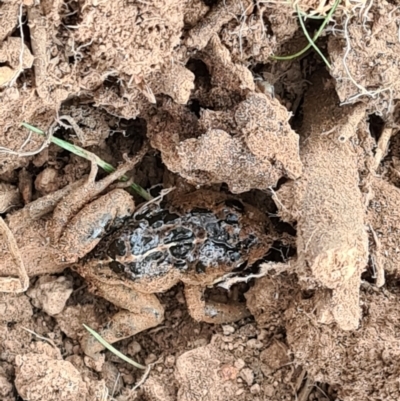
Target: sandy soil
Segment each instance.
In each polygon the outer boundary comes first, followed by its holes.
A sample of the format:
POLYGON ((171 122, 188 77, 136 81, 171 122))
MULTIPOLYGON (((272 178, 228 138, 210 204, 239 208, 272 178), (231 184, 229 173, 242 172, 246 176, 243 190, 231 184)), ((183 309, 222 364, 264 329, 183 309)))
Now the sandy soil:
POLYGON ((229 401, 355 401, 400 400, 400 346, 400 147, 399 120, 400 78, 399 1, 356 0, 218 0, 4 0, 0 4, 0 399, 6 401, 105 401, 229 401), (100 170, 97 176, 89 162, 50 143, 53 135, 89 150, 107 162, 122 168, 144 189, 175 188, 159 203, 146 203, 139 195, 120 188, 100 170), (84 330, 83 323, 103 333, 124 354, 151 369, 145 373, 102 349, 84 330), (331 65, 329 69, 312 47, 297 57, 283 60, 273 58, 299 53, 308 43, 298 18, 307 15, 304 26, 313 37, 331 8, 338 6, 316 43, 331 65), (151 262, 132 264, 139 243, 151 262), (24 121, 47 132, 47 139, 20 126, 24 121), (126 164, 126 159, 140 153, 138 164, 126 164), (201 252, 204 243, 211 244, 206 256, 201 252), (169 235, 177 242, 168 246, 169 235), (133 223, 126 223, 135 210, 133 223))

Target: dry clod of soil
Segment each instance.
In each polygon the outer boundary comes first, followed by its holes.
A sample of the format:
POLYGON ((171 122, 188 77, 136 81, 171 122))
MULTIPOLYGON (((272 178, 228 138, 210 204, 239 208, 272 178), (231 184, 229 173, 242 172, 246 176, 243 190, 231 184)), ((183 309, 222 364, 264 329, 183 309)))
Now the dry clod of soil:
POLYGON ((285 321, 284 317, 284 313, 290 305, 294 291, 298 286, 297 281, 294 275, 288 276, 282 275, 278 275, 273 277, 264 277, 257 279, 255 283, 245 295, 246 299, 246 304, 251 313, 254 317, 257 323, 260 328, 280 327, 284 326, 285 321))
POLYGON ((40 353, 31 353, 16 356, 16 374, 15 385, 19 394, 23 399, 33 401, 101 401, 101 387, 105 383, 84 381, 79 372, 70 362, 65 361, 51 353, 43 353, 42 349, 40 353))
POLYGON ((53 316, 62 312, 68 299, 73 291, 72 286, 72 281, 66 277, 62 276, 58 277, 52 276, 41 276, 37 281, 34 286, 28 289, 27 294, 31 299, 34 306, 38 308, 42 308, 44 312, 45 312, 51 316, 53 316))
POLYGON ((35 180, 35 189, 44 195, 55 192, 59 189, 59 175, 58 170, 53 168, 49 167, 46 168, 38 174, 35 180))
POLYGON ((20 0, 9 0, 7 1, 3 1, 1 5, 0 12, 0 17, 2 22, 0 25, 0 42, 2 42, 14 29, 17 23, 20 5, 20 0))
POLYGON ((125 2, 121 0, 111 2, 101 2, 95 4, 90 0, 85 0, 82 7, 81 20, 75 32, 74 38, 77 46, 85 44, 90 50, 89 59, 96 63, 95 71, 99 74, 106 74, 113 75, 115 68, 121 73, 129 76, 146 78, 150 73, 160 69, 162 65, 172 59, 174 47, 179 43, 183 21, 183 13, 185 2, 176 0, 158 0, 150 2, 125 2))
POLYGON ((177 399, 179 401, 193 401, 199 399, 203 401, 228 401, 232 400, 239 389, 237 385, 237 378, 239 374, 239 370, 234 365, 234 359, 230 356, 212 345, 209 345, 186 352, 177 359, 176 364, 176 373, 180 386, 177 399))
POLYGON ((220 86, 228 90, 234 91, 237 90, 248 90, 254 93, 255 87, 253 76, 249 69, 243 65, 238 63, 236 64, 232 62, 231 56, 228 50, 221 42, 218 35, 213 35, 210 39, 209 43, 201 54, 202 61, 208 66, 211 77, 211 84, 214 86, 220 86))
POLYGON ((38 135, 29 135, 28 131, 20 127, 21 122, 26 121, 35 124, 44 130, 48 129, 53 121, 56 105, 47 104, 35 94, 35 90, 28 88, 23 88, 17 89, 13 87, 11 88, 5 88, 2 92, 0 89, 0 124, 3 134, 0 140, 0 147, 8 149, 15 153, 9 154, 0 151, 0 173, 4 173, 26 165, 28 161, 26 157, 19 157, 16 153, 33 152, 40 150, 44 139, 38 135))
POLYGON ((198 21, 202 20, 205 15, 206 15, 211 7, 207 6, 203 0, 192 0, 187 2, 184 12, 184 20, 185 26, 191 27, 191 28, 195 26, 198 21))
POLYGON ((289 350, 287 346, 283 343, 275 339, 270 346, 261 352, 260 357, 261 365, 261 369, 265 376, 269 375, 286 364, 290 362, 289 354, 289 350))
POLYGON ((91 304, 85 305, 68 306, 60 313, 55 317, 60 328, 63 333, 68 337, 72 339, 78 339, 79 337, 85 330, 82 325, 83 323, 89 326, 89 327, 93 327, 95 322, 97 322, 98 314, 95 306, 91 304))
POLYGON ((0 373, 0 394, 2 401, 6 401, 14 399, 14 396, 12 399, 13 387, 13 386, 6 376, 0 373))
POLYGON ((232 19, 233 19, 237 16, 249 14, 253 11, 253 5, 252 1, 246 0, 243 1, 239 0, 219 0, 217 5, 212 8, 206 15, 189 33, 186 43, 187 47, 199 50, 203 49, 207 44, 212 36, 220 31, 221 27, 232 19))
POLYGON ((14 186, 10 184, 4 182, 0 182, 0 213, 5 213, 11 208, 17 206, 21 204, 21 198, 19 190, 14 186))
POLYGON ((243 13, 237 18, 232 19, 229 23, 225 24, 220 33, 221 41, 229 50, 231 56, 235 62, 240 60, 241 62, 254 64, 261 63, 270 63, 270 56, 277 53, 277 49, 282 46, 285 42, 292 38, 298 29, 298 24, 292 8, 287 2, 262 2, 258 1, 255 11, 249 15, 243 13))
POLYGON ((398 36, 398 21, 400 17, 400 11, 398 6, 387 1, 371 2, 368 14, 358 13, 353 16, 348 15, 342 18, 341 23, 344 33, 329 36, 328 49, 332 63, 332 75, 335 79, 336 89, 341 102, 355 103, 361 100, 367 103, 370 111, 384 116, 389 122, 393 123, 394 100, 400 97, 400 44, 398 36))
POLYGON ((171 65, 164 66, 162 70, 152 75, 151 79, 154 83, 153 88, 154 93, 162 93, 170 96, 177 104, 185 104, 188 102, 191 92, 194 88, 194 81, 195 77, 194 74, 182 65, 171 62, 171 65))
POLYGON ((23 50, 21 50, 21 38, 10 37, 2 43, 0 41, 0 64, 6 64, 0 68, 0 87, 5 85, 16 79, 23 70, 31 68, 33 63, 34 58, 31 53, 28 47, 24 44, 23 50))
POLYGON ((231 192, 240 193, 254 188, 265 189, 275 185, 282 176, 294 179, 300 175, 302 167, 299 158, 298 137, 288 124, 289 114, 279 102, 262 94, 251 94, 231 112, 203 111, 199 120, 177 107, 166 106, 164 113, 156 116, 149 122, 148 131, 152 145, 161 151, 162 157, 169 170, 178 173, 194 185, 208 185, 214 183, 227 183, 231 192))
MULTIPOLYGON (((164 379, 161 374, 161 377, 153 377, 150 373, 150 375, 143 385, 142 388, 143 392, 146 397, 145 399, 151 401, 176 401, 177 399, 175 394, 170 390, 168 381, 164 379)), ((139 396, 136 401, 140 401, 141 399, 139 396)))
POLYGON ((30 319, 33 315, 32 307, 27 296, 23 294, 13 295, 15 294, 7 294, 1 293, 0 298, 0 321, 5 322, 21 322, 30 319))
POLYGON ((155 103, 155 94, 160 93, 168 94, 179 103, 185 103, 193 84, 193 75, 181 65, 184 61, 175 50, 179 43, 184 21, 184 2, 176 0, 159 0, 148 3, 144 2, 126 3, 122 0, 118 0, 111 3, 105 2, 94 5, 87 0, 82 8, 81 21, 72 38, 71 47, 89 49, 89 53, 85 54, 85 62, 96 67, 88 70, 82 83, 87 90, 95 90, 109 77, 117 76, 121 83, 121 94, 115 94, 115 100, 110 96, 113 92, 102 86, 95 96, 96 103, 113 111, 117 115, 132 118, 138 117, 140 104, 148 102, 155 103), (135 108, 124 103, 136 103, 135 108))

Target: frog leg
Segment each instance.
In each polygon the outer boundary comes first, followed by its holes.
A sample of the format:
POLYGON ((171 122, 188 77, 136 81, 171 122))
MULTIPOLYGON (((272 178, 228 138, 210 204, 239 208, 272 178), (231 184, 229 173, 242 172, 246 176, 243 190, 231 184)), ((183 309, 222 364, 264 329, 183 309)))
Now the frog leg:
POLYGON ((95 180, 98 170, 98 166, 94 157, 91 161, 91 171, 85 184, 68 194, 62 201, 58 203, 54 211, 52 222, 51 235, 53 243, 57 243, 71 218, 77 214, 90 200, 99 195, 111 184, 122 177, 127 172, 133 168, 142 158, 147 151, 147 147, 145 145, 142 150, 132 159, 128 161, 103 179, 96 182, 95 180))
POLYGON ((197 321, 203 321, 208 323, 221 324, 237 321, 250 315, 250 314, 245 305, 237 302, 226 304, 208 301, 206 302, 203 295, 204 291, 204 287, 193 285, 185 284, 184 291, 188 310, 193 319, 197 321))
MULTIPOLYGON (((91 291, 107 300, 122 310, 114 315, 109 322, 104 325, 98 332, 104 340, 111 344, 115 342, 128 338, 138 333, 158 325, 164 320, 164 309, 155 294, 143 294, 123 285, 115 285, 107 284, 98 280, 91 276, 91 281, 94 285, 91 291)), ((85 333, 81 341, 81 345, 86 355, 96 358, 96 354, 104 349, 102 345, 88 333, 85 333)))
POLYGON ((122 219, 129 216, 133 213, 135 206, 133 199, 127 192, 121 189, 115 189, 88 204, 75 216, 71 220, 66 226, 57 245, 59 261, 59 263, 73 263, 87 254, 95 247, 115 220, 122 219))

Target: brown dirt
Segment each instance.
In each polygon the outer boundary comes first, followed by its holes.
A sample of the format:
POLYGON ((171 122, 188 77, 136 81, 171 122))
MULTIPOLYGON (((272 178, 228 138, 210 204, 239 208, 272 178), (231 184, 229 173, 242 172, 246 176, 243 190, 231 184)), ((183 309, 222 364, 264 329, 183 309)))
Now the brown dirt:
MULTIPOLYGON (((329 71, 313 49, 290 61, 275 60, 270 56, 295 54, 307 45, 296 11, 310 15, 305 25, 312 36, 336 0, 261 1, 257 0, 40 0, 7 0, 0 2, 0 326, 0 400, 105 401, 221 401, 225 400, 352 401, 399 400, 400 192, 400 54, 398 1, 342 0, 317 44, 333 66, 329 71), (218 270, 199 265, 189 279, 173 265, 163 266, 172 274, 165 278, 156 261, 147 277, 127 283, 116 270, 107 275, 104 266, 88 271, 103 250, 98 248, 83 262, 76 259, 92 251, 102 235, 114 233, 108 223, 111 218, 118 227, 122 218, 143 206, 141 197, 100 181, 108 175, 100 171, 94 184, 90 163, 50 143, 52 134, 91 151, 115 167, 145 148, 140 164, 122 166, 146 191, 158 185, 175 190, 165 197, 164 212, 209 213, 227 218, 226 199, 245 216, 230 222, 250 244, 255 231, 262 240, 254 253, 243 247, 239 267, 225 262, 218 270), (84 344, 89 340, 82 324, 114 333, 115 346, 126 355, 152 368, 146 375, 106 350, 91 357, 84 344), (25 121, 47 132, 47 138, 27 131, 20 123, 25 121), (141 311, 136 319, 126 312, 132 305, 141 311), (141 325, 146 313, 154 317, 153 324, 141 325), (240 314, 217 315, 240 306, 240 314), (146 295, 143 299, 131 290, 137 287, 146 295)), ((147 224, 144 213, 137 224, 147 224)))

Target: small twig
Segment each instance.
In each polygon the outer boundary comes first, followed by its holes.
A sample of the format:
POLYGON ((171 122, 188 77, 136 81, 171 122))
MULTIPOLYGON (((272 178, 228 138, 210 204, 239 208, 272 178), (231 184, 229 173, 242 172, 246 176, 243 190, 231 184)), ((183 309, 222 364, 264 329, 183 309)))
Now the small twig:
POLYGON ((298 396, 298 401, 304 401, 308 400, 308 398, 312 390, 312 389, 314 382, 311 378, 307 378, 305 382, 303 387, 301 389, 298 396))
POLYGON ((131 390, 131 392, 133 392, 145 382, 154 364, 150 364, 146 369, 142 377, 139 381, 131 390))
POLYGON ((119 371, 116 379, 114 383, 111 395, 111 398, 113 398, 115 393, 118 382, 120 378, 120 373, 119 371))
POLYGON ((149 368, 136 362, 123 354, 102 338, 96 331, 87 326, 87 325, 83 324, 84 328, 99 342, 106 348, 110 351, 115 355, 126 362, 139 369, 145 370, 149 368))
POLYGON ((27 138, 22 145, 19 150, 20 153, 29 142, 31 138, 32 134, 32 132, 30 132, 27 138))
MULTIPOLYGON (((101 159, 96 155, 86 150, 54 136, 51 135, 51 142, 72 153, 76 155, 84 158, 88 160, 95 160, 96 164, 108 173, 114 172, 116 169, 111 165, 107 163, 101 159)), ((137 184, 131 184, 131 187, 135 192, 146 200, 151 200, 152 196, 140 186, 137 184)), ((20 125, 40 135, 46 135, 43 131, 25 122, 20 125)), ((120 181, 127 181, 129 177, 122 176, 120 181)))
POLYGON ((383 264, 380 259, 381 249, 381 244, 377 235, 371 224, 369 224, 369 228, 374 240, 375 244, 375 253, 377 261, 373 260, 375 265, 376 271, 376 285, 378 288, 383 286, 385 283, 385 274, 383 266, 383 264))
POLYGON ((22 326, 21 327, 22 329, 37 337, 42 340, 43 340, 47 342, 52 346, 55 348, 57 348, 53 341, 50 339, 40 335, 33 331, 29 329, 22 326))

